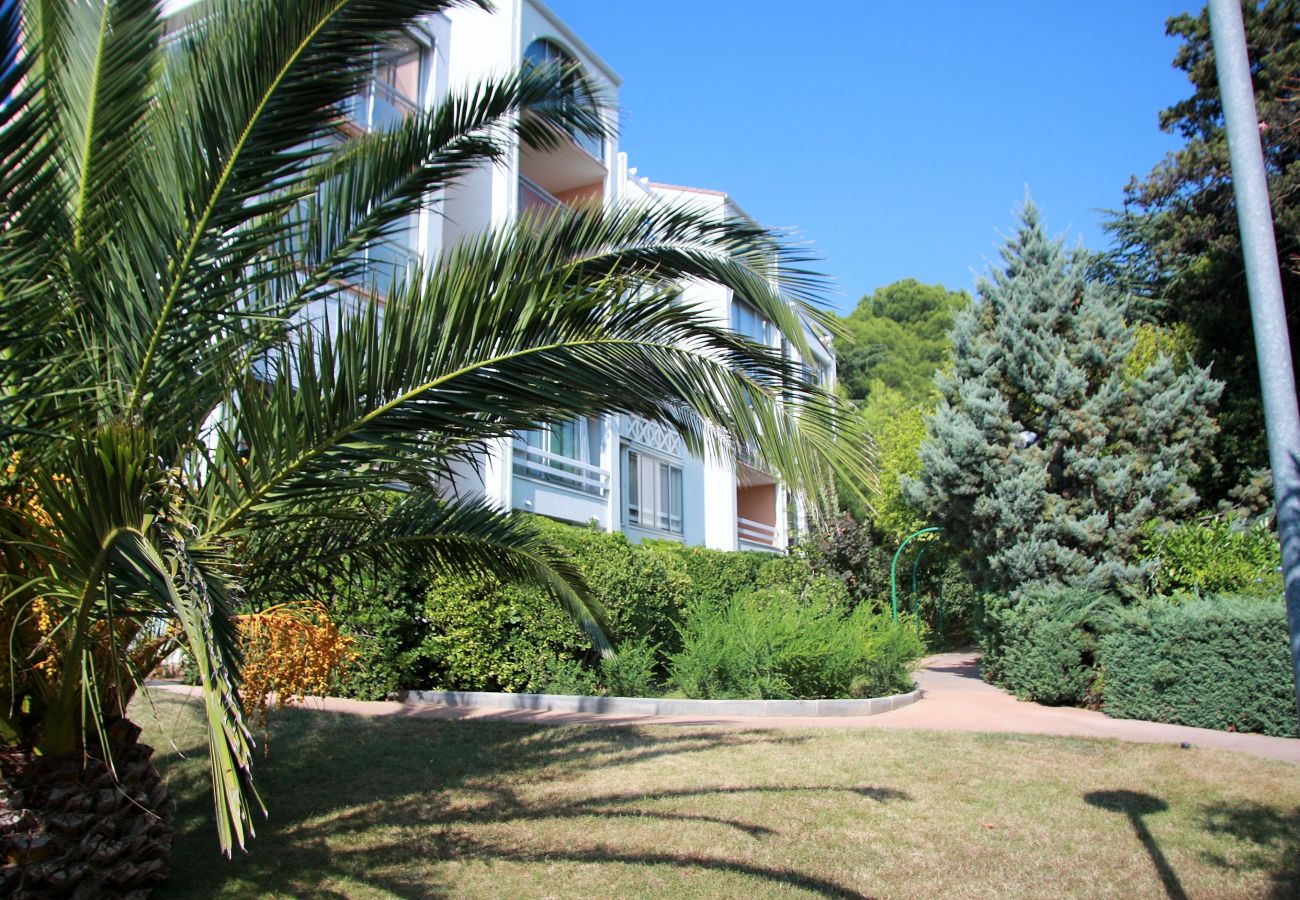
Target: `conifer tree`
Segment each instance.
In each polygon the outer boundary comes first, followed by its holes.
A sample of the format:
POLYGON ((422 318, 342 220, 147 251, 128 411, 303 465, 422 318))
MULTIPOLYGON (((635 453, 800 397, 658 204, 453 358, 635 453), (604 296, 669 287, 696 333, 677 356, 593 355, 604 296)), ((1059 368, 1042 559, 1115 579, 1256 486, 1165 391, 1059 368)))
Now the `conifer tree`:
POLYGON ((978 286, 982 302, 958 315, 953 326, 953 370, 939 378, 941 401, 927 423, 927 439, 921 446, 922 473, 906 483, 906 494, 964 555, 974 582, 985 590, 1008 591, 1036 582, 1053 581, 1093 588, 1121 588, 1142 579, 1137 556, 1141 525, 1151 518, 1174 518, 1194 510, 1199 500, 1189 482, 1197 475, 1217 426, 1211 412, 1224 386, 1187 358, 1178 361, 1163 353, 1137 371, 1129 362, 1135 343, 1134 329, 1124 320, 1124 301, 1086 277, 1085 261, 1046 236, 1036 207, 1027 202, 1019 230, 1001 250, 1004 267, 978 286))

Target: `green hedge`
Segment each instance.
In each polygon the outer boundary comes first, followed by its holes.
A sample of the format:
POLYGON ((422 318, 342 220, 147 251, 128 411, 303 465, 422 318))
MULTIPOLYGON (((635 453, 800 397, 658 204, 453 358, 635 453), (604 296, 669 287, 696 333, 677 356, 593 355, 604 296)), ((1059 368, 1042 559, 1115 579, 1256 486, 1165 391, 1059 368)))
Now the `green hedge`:
POLYGON ((1102 672, 1104 709, 1110 715, 1227 730, 1247 731, 1296 737, 1297 723, 1284 603, 1277 598, 1224 597, 1197 599, 1177 603, 1155 598, 1123 613, 1120 626, 1102 640, 1099 657, 1102 672))
POLYGON ((661 540, 632 544, 625 535, 536 518, 535 525, 573 560, 606 612, 616 659, 600 659, 585 636, 552 599, 537 591, 488 579, 418 578, 402 572, 369 572, 333 605, 342 629, 358 638, 362 657, 341 686, 343 694, 371 698, 410 688, 642 695, 670 687, 669 662, 683 650, 683 634, 699 635, 692 622, 712 621, 739 596, 764 592, 795 608, 823 610, 847 624, 836 625, 807 618, 756 623, 790 637, 792 627, 812 629, 787 647, 799 670, 781 671, 785 686, 748 696, 851 696, 910 688, 905 664, 917 655, 914 637, 879 637, 874 604, 856 604, 841 573, 818 565, 812 556, 781 556, 756 552, 726 552, 661 540), (852 634, 862 638, 870 652, 836 656, 852 634), (841 647, 818 657, 811 649, 823 633, 826 644, 841 647), (838 673, 843 660, 859 666, 847 680, 838 673), (855 606, 861 606, 861 618, 850 621, 855 606))
POLYGON ((984 598, 981 640, 985 676, 1022 699, 1057 705, 1094 705, 1098 702, 1095 658, 1101 636, 1111 630, 1120 601, 1108 595, 1059 587, 1040 587, 1013 598, 994 596, 984 598))
POLYGON ((645 542, 641 546, 673 556, 681 563, 690 583, 691 604, 720 604, 728 602, 737 592, 751 589, 756 583, 760 569, 774 558, 771 554, 755 551, 725 552, 698 546, 686 546, 673 542, 645 542))

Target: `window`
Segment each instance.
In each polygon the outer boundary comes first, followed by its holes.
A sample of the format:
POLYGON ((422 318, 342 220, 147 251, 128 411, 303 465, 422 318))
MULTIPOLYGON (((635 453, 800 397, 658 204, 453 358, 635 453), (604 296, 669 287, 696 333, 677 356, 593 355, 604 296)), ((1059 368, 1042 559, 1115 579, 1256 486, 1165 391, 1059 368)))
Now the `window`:
POLYGON ((377 54, 374 60, 374 73, 365 89, 351 101, 348 112, 353 124, 365 130, 379 130, 390 129, 406 117, 422 108, 426 86, 429 79, 431 51, 426 44, 408 35, 395 41, 377 54))
POLYGON ((679 466, 635 450, 627 450, 623 475, 625 502, 625 520, 628 524, 675 534, 683 534, 683 469, 679 466))
MULTIPOLYGON (((426 89, 430 76, 432 57, 431 45, 410 35, 404 35, 375 55, 373 74, 365 89, 349 101, 347 113, 351 125, 366 131, 391 130, 404 119, 423 108, 426 89)), ((411 213, 403 223, 390 229, 384 237, 371 243, 363 252, 370 265, 368 275, 383 292, 394 282, 406 276, 418 260, 418 216, 411 213)))
POLYGON ((575 460, 584 460, 581 444, 581 431, 578 419, 573 419, 532 430, 524 433, 525 442, 531 447, 559 456, 575 460))
MULTIPOLYGON (((544 39, 540 39, 532 42, 525 51, 523 58, 526 67, 551 66, 562 68, 571 66, 576 62, 571 55, 554 42, 544 39)), ((590 90, 582 76, 575 71, 568 79, 566 87, 572 101, 585 107, 595 107, 595 102, 590 90)), ((570 135, 576 143, 596 159, 604 162, 604 143, 602 139, 571 130, 570 135)))
POLYGON ((543 481, 599 497, 607 496, 609 485, 609 472, 588 461, 600 456, 601 438, 599 420, 579 418, 555 423, 519 433, 513 452, 513 473, 535 480, 543 481))
POLYGON ((731 315, 731 326, 734 331, 756 342, 764 344, 771 344, 772 326, 759 312, 747 303, 738 299, 733 301, 731 315))

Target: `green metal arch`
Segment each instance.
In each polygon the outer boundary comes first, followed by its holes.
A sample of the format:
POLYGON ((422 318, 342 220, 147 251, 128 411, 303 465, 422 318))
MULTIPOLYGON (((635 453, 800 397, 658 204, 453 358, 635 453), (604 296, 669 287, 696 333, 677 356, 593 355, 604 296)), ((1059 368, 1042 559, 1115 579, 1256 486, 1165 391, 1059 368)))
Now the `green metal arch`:
MULTIPOLYGON (((906 536, 896 551, 891 562, 890 575, 892 611, 894 621, 898 621, 898 598, 896 573, 897 563, 904 549, 916 538, 929 533, 936 533, 942 530, 939 526, 929 526, 918 530, 906 536)), ((914 576, 915 581, 915 568, 914 576)))

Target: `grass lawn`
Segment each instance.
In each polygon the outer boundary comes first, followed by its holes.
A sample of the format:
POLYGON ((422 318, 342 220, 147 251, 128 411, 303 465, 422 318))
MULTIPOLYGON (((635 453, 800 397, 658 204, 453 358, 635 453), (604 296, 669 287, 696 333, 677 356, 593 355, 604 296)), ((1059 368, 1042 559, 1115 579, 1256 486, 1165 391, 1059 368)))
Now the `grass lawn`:
POLYGON ((444 895, 498 897, 642 896, 701 897, 833 896, 960 897, 1290 897, 1300 892, 1300 767, 1218 751, 1075 739, 874 730, 757 731, 718 727, 551 726, 391 717, 369 719, 293 709, 272 717, 268 757, 259 760, 256 776, 271 818, 257 822, 258 838, 230 863, 217 854, 197 708, 192 700, 153 691, 153 707, 138 699, 134 710, 178 801, 178 833, 165 897, 251 896, 403 897, 444 895))

